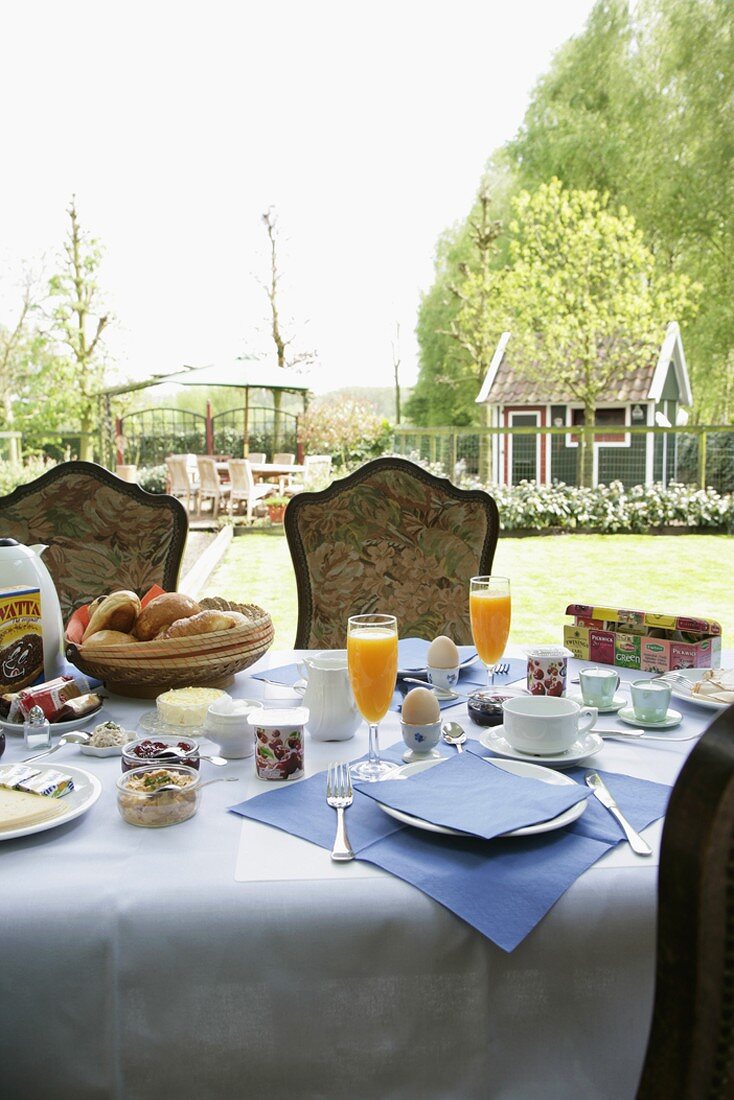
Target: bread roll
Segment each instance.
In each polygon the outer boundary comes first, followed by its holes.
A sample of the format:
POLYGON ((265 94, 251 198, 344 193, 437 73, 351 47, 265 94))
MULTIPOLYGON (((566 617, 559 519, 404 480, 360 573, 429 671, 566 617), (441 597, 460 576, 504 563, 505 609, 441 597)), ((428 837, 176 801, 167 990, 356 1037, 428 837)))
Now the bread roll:
POLYGON ((230 629, 235 625, 227 614, 214 610, 203 610, 197 614, 177 621, 159 634, 157 640, 186 637, 230 629))
POLYGON ((83 643, 92 635, 102 630, 111 630, 125 632, 130 632, 141 610, 140 600, 133 591, 121 590, 111 594, 95 605, 83 636, 83 643))
POLYGON ((200 605, 190 597, 182 593, 165 593, 150 601, 146 607, 140 613, 132 630, 137 639, 144 641, 153 639, 173 623, 180 619, 188 618, 199 613, 201 609, 200 605))
POLYGON ((98 647, 135 643, 138 641, 132 634, 114 630, 101 630, 92 635, 83 643, 85 648, 98 647))

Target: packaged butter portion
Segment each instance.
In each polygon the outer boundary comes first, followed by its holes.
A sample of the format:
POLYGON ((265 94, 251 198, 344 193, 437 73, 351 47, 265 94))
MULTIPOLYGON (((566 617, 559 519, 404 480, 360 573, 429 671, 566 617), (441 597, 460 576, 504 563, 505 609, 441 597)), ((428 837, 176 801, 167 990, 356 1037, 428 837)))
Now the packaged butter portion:
POLYGON ((0 694, 17 691, 43 680, 43 643, 40 589, 23 586, 10 587, 0 587, 0 694))
POLYGON ((40 769, 21 764, 11 765, 0 768, 0 787, 11 789, 16 787, 21 783, 35 776, 39 775, 40 769))
POLYGON ((74 782, 72 777, 56 770, 45 771, 26 779, 17 785, 17 789, 27 792, 55 798, 60 797, 74 790, 74 782))

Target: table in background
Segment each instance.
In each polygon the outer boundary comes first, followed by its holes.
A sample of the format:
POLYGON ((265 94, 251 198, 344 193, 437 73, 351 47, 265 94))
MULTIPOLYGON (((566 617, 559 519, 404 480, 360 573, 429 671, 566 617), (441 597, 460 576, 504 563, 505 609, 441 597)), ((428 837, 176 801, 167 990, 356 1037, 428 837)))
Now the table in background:
MULTIPOLYGON (((226 812, 226 806, 272 787, 255 779, 253 758, 231 763, 227 771, 242 777, 240 784, 216 784, 204 791, 198 816, 171 829, 147 830, 130 827, 119 818, 114 797, 120 759, 88 758, 70 747, 52 757, 99 775, 104 794, 87 815, 57 829, 0 844, 3 922, 0 955, 0 1093, 54 1099, 249 1096, 261 1100, 324 1097, 508 1100, 622 1100, 633 1097, 644 1054, 652 1005, 657 859, 641 860, 624 843, 584 873, 512 955, 505 953, 419 890, 361 862, 333 865, 326 851, 273 829, 226 812)), ((693 744, 606 742, 592 766, 672 783, 693 744)), ((366 729, 342 743, 306 743, 308 774, 367 751, 366 729)), ((290 689, 265 685, 242 673, 231 693, 282 705, 298 701, 290 689)), ((131 726, 150 703, 113 698, 104 706, 108 716, 131 726)), ((705 728, 715 713, 673 700, 686 718, 675 734, 705 728)), ((399 739, 398 715, 390 713, 382 729, 385 744, 399 739)), ((4 764, 23 757, 22 739, 10 736, 4 764)), ((256 667, 276 667, 295 655, 270 653, 256 667)), ((462 705, 446 713, 477 734, 462 705)), ((658 852, 661 823, 644 833, 658 852)), ((606 728, 624 725, 611 714, 599 722, 606 728)))

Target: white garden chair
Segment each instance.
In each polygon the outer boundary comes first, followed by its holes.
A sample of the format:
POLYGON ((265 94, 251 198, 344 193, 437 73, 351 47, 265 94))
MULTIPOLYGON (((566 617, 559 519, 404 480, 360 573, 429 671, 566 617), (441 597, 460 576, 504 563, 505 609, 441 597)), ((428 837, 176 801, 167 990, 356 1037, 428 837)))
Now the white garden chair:
POLYGON ((253 474, 249 459, 233 459, 228 462, 230 478, 230 513, 233 514, 235 502, 245 501, 248 521, 252 521, 254 506, 266 497, 274 492, 275 487, 267 483, 256 483, 253 474))
POLYGON ((219 509, 220 500, 226 501, 230 493, 230 486, 221 484, 214 457, 208 456, 197 456, 197 463, 199 475, 199 494, 202 505, 205 498, 212 498, 212 514, 213 518, 217 517, 219 509))

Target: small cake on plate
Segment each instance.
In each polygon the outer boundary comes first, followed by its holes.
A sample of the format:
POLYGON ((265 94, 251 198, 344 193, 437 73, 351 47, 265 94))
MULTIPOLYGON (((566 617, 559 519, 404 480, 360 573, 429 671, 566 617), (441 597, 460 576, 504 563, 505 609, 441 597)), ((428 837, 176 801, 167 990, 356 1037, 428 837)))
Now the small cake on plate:
POLYGON ((187 687, 168 691, 158 696, 156 703, 158 720, 164 725, 191 728, 203 726, 208 706, 228 694, 219 689, 196 687, 187 687))

